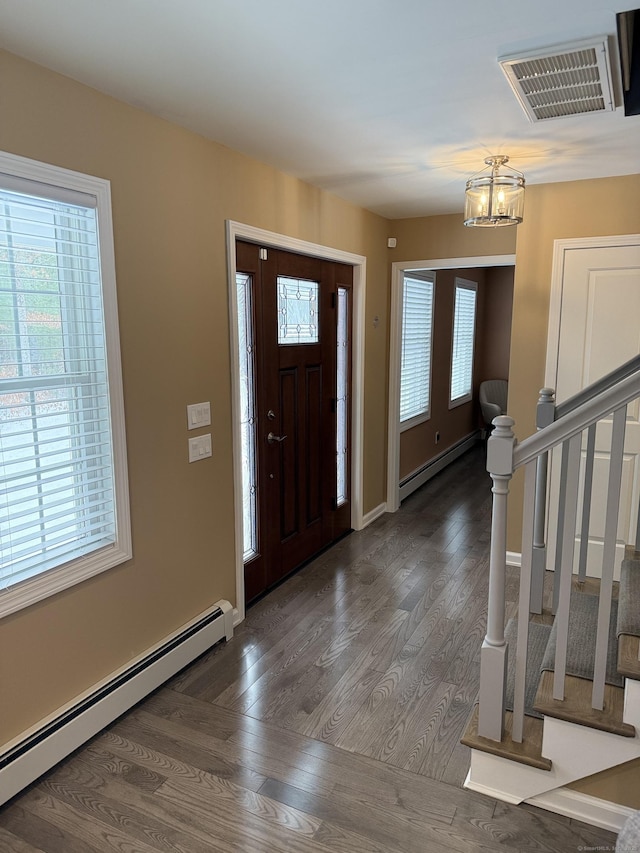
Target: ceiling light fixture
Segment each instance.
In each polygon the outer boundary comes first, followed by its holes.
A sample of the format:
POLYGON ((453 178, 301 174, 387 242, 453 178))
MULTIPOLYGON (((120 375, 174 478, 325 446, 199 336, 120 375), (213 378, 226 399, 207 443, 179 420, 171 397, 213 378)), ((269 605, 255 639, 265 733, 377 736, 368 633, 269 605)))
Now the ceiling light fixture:
POLYGON ((494 155, 485 159, 488 168, 473 176, 466 181, 464 226, 491 226, 518 225, 523 219, 525 179, 523 174, 505 165, 509 159, 507 155, 494 155))

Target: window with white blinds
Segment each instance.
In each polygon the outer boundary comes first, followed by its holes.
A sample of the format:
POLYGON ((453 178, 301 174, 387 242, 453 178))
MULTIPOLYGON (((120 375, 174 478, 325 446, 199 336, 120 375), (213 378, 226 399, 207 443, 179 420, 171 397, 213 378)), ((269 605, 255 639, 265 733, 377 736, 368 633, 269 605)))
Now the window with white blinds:
POLYGON ((418 276, 413 273, 406 273, 403 279, 402 306, 402 334, 400 392, 400 430, 405 430, 429 418, 430 406, 431 364, 435 275, 427 273, 418 276))
POLYGON ((12 612, 131 557, 113 255, 108 182, 0 153, 0 615, 12 612))
POLYGON ((474 348, 475 334, 477 291, 477 283, 459 278, 455 278, 455 295, 450 389, 450 408, 469 401, 472 397, 474 348))

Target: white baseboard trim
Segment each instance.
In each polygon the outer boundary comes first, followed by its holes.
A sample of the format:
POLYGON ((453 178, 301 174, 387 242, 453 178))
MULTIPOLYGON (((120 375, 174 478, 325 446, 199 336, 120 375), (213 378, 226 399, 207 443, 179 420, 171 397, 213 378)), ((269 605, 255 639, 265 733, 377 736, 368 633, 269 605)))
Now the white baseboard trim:
MULTIPOLYGON (((527 799, 524 802, 551 812, 617 833, 621 830, 626 818, 635 813, 634 809, 615 803, 578 792, 565 787, 561 787, 527 799)), ((471 770, 468 771, 463 787, 496 799, 517 805, 522 801, 518 796, 511 797, 505 792, 486 785, 471 781, 471 770)))
POLYGON ((472 447, 479 440, 480 431, 476 430, 456 444, 450 447, 409 475, 401 483, 399 489, 399 498, 400 502, 428 481, 472 447))
POLYGON ((628 817, 635 813, 634 809, 615 803, 562 787, 526 800, 531 805, 595 826, 617 833, 621 830, 622 826, 628 817))
POLYGON ((0 806, 34 781, 223 638, 231 639, 233 635, 233 608, 227 600, 220 600, 213 606, 129 662, 15 739, 4 745, 0 751, 0 806))
POLYGON ((478 782, 472 781, 471 776, 471 768, 467 774, 463 787, 466 789, 481 793, 494 799, 511 803, 517 805, 522 802, 521 798, 516 796, 510 796, 509 793, 478 782))
POLYGON ((387 505, 385 501, 364 515, 362 521, 362 530, 378 518, 385 514, 387 510, 387 505))
POLYGON ((513 567, 521 568, 522 564, 522 556, 520 552, 506 551, 506 565, 513 567))

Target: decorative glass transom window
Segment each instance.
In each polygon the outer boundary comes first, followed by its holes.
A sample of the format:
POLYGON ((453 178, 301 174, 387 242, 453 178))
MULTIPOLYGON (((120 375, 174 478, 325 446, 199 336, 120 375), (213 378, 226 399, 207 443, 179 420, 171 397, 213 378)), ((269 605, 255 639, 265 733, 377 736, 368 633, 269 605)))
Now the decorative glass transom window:
POLYGON ((308 344, 317 343, 319 339, 318 318, 318 282, 314 281, 282 276, 277 277, 278 344, 308 344))

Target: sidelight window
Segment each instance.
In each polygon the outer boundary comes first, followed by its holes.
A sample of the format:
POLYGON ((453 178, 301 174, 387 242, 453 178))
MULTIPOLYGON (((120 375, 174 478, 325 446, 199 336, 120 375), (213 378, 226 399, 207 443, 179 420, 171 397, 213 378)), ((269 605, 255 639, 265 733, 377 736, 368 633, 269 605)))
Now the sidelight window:
POLYGON ((244 273, 236 273, 236 282, 238 318, 238 350, 240 373, 240 421, 242 456, 243 535, 244 562, 257 555, 257 469, 256 446, 255 381, 255 341, 254 341, 252 276, 244 273))
POLYGON ((348 439, 349 386, 348 311, 348 290, 344 287, 338 287, 337 302, 337 392, 336 418, 337 486, 337 506, 343 505, 348 499, 347 491, 348 439))

